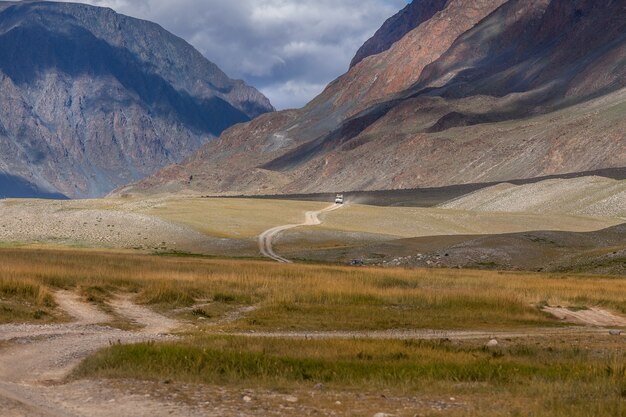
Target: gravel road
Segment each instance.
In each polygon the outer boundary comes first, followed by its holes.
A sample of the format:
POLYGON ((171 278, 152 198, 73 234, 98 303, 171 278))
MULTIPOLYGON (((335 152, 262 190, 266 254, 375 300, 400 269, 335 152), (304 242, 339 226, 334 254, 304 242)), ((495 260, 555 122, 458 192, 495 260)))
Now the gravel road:
POLYGON ((258 238, 260 251, 262 255, 281 263, 293 263, 290 260, 275 253, 273 249, 273 239, 283 232, 292 229, 305 226, 312 226, 319 225, 323 222, 318 218, 321 214, 333 211, 344 206, 340 204, 334 204, 320 211, 310 211, 305 213, 305 222, 300 224, 285 225, 272 228, 262 233, 258 238))
MULTIPOLYGON (((80 361, 96 351, 113 343, 136 343, 155 340, 165 340, 173 338, 167 334, 180 325, 141 306, 133 305, 126 297, 113 302, 113 307, 118 313, 131 319, 144 328, 131 332, 112 328, 103 324, 113 319, 92 305, 82 302, 78 296, 68 292, 58 292, 56 296, 57 304, 67 313, 76 319, 70 324, 38 325, 13 324, 0 326, 0 341, 10 342, 10 346, 0 351, 0 409, 9 410, 1 416, 37 416, 70 417, 93 414, 76 413, 71 411, 76 405, 64 400, 67 388, 64 384, 59 384, 80 361)), ((86 383, 81 389, 87 390, 90 383, 86 383)))

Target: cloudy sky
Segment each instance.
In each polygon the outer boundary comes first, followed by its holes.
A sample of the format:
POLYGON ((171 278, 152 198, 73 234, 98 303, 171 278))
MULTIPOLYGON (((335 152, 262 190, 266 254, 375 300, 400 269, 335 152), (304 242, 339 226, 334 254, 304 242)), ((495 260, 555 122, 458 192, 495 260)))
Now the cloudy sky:
POLYGON ((260 89, 278 109, 302 106, 320 92, 331 81, 346 71, 351 60, 359 46, 377 30, 385 20, 407 4, 407 0, 77 0, 91 4, 110 7, 121 13, 157 22, 170 31, 188 41, 219 66, 232 78, 239 78, 260 89))

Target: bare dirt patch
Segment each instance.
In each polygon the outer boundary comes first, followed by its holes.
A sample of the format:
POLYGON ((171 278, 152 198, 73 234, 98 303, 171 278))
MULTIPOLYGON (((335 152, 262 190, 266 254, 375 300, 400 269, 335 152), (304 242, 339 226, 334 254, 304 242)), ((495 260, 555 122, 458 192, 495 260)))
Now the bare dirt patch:
POLYGON ((551 314, 561 320, 571 323, 600 327, 626 327, 626 318, 605 310, 595 307, 588 309, 574 310, 561 307, 546 307, 542 310, 551 314))
POLYGON ((74 324, 88 325, 91 324, 105 323, 111 320, 110 316, 97 308, 93 305, 83 302, 78 295, 67 291, 60 291, 55 294, 55 299, 61 309, 75 319, 74 324))
POLYGON ((172 331, 180 325, 178 322, 132 302, 131 296, 123 295, 116 298, 110 303, 116 312, 142 328, 141 332, 148 334, 164 334, 172 331))
POLYGON ((11 416, 76 416, 77 405, 53 400, 43 394, 47 393, 55 398, 62 398, 68 394, 68 386, 58 385, 81 360, 103 347, 117 343, 135 343, 153 340, 166 340, 172 336, 162 334, 174 329, 178 323, 138 306, 132 308, 124 298, 112 305, 117 313, 124 315, 129 313, 130 318, 146 326, 141 332, 130 332, 96 324, 109 321, 110 317, 92 305, 82 302, 77 295, 67 292, 60 292, 55 295, 59 306, 75 319, 73 323, 49 325, 19 325, 15 324, 0 326, 0 340, 8 342, 8 346, 0 351, 0 404, 11 410, 11 416))

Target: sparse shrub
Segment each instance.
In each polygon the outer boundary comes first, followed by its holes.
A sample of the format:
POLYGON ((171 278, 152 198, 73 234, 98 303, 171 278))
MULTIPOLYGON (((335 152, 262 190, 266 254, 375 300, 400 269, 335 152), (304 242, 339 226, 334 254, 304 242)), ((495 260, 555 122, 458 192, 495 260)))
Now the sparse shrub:
POLYGON ((238 298, 233 295, 224 293, 217 293, 213 295, 213 301, 223 303, 229 304, 230 303, 234 303, 237 299, 238 298))
POLYGON ((210 318, 212 317, 211 314, 207 313, 204 309, 197 308, 191 311, 194 316, 206 318, 210 318))

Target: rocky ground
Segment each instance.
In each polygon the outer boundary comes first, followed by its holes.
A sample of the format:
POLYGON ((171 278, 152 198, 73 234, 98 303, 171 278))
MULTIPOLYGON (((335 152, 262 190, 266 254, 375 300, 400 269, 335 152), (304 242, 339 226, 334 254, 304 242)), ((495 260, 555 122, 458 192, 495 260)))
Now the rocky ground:
POLYGON ((624 181, 592 176, 570 179, 552 179, 525 185, 502 184, 479 190, 435 207, 388 207, 359 205, 347 195, 347 203, 340 210, 320 215, 321 225, 283 228, 285 224, 296 225, 306 220, 305 212, 326 206, 318 202, 272 200, 201 198, 197 196, 165 196, 137 199, 129 198, 65 201, 43 200, 0 200, 0 242, 6 245, 35 245, 135 250, 150 253, 190 253, 229 257, 260 256, 256 239, 266 230, 278 228, 282 231, 273 237, 275 253, 286 259, 349 262, 354 259, 362 260, 366 265, 497 269, 541 271, 562 271, 626 274, 626 242, 622 223, 626 222, 626 186, 624 181))
POLYGON ((128 203, 124 208, 105 200, 63 201, 41 200, 0 200, 0 242, 26 244, 40 244, 77 247, 124 249, 132 249, 153 252, 185 252, 226 254, 238 244, 231 240, 207 236, 197 232, 190 228, 141 213, 142 209, 159 203, 145 201, 128 203))
POLYGON ((626 275, 626 182, 602 177, 589 176, 571 179, 552 179, 524 185, 501 184, 475 191, 430 209, 353 207, 329 217, 320 231, 305 230, 293 231, 277 240, 280 250, 288 251, 292 248, 291 256, 299 259, 331 260, 346 263, 356 259, 367 265, 395 267, 400 266, 427 268, 470 268, 539 271, 563 271, 626 275), (305 240, 310 246, 303 250, 305 240))
POLYGON ((605 217, 621 217, 626 218, 626 181, 619 181, 602 177, 589 176, 585 177, 565 180, 559 179, 542 181, 534 184, 516 185, 505 183, 476 191, 439 206, 448 209, 477 211, 482 212, 520 212, 531 213, 583 215, 605 217))
POLYGON ((326 248, 315 251, 301 251, 291 255, 295 257, 320 260, 325 259, 349 264, 352 260, 362 261, 366 265, 390 267, 435 268, 464 268, 556 272, 573 272, 620 275, 626 275, 626 256, 625 225, 592 232, 583 233, 555 231, 540 231, 505 234, 479 235, 431 236, 415 238, 366 242, 353 240, 350 246, 338 245, 334 248, 326 248))

